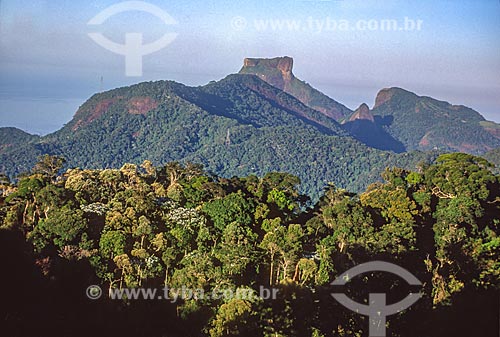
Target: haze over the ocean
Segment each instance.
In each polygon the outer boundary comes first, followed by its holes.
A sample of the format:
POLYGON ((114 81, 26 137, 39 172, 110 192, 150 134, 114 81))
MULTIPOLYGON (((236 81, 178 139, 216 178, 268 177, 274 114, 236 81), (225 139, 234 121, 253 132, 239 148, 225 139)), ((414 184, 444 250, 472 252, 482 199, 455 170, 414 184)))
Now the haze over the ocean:
POLYGON ((0 126, 15 126, 32 133, 44 134, 55 131, 70 119, 80 104, 96 92, 143 81, 166 79, 193 85, 200 85, 238 71, 245 57, 259 57, 292 56, 295 61, 294 72, 299 77, 352 109, 365 101, 371 107, 380 88, 396 86, 424 95, 468 106, 480 112, 488 119, 500 122, 500 0, 376 1, 316 1, 312 0, 260 1, 172 1, 150 0, 146 2, 158 6, 176 20, 178 24, 166 26, 159 18, 147 13, 133 12, 117 14, 98 27, 90 27, 87 23, 102 10, 119 2, 115 0, 77 1, 64 0, 2 0, 0 4, 0 126), (96 44, 87 34, 98 30, 116 43, 124 43, 126 33, 143 33, 145 43, 155 41, 168 31, 177 33, 176 39, 164 49, 144 57, 142 77, 125 77, 125 57, 113 53, 96 44), (401 29, 387 30, 379 28, 384 20, 396 20, 401 29))

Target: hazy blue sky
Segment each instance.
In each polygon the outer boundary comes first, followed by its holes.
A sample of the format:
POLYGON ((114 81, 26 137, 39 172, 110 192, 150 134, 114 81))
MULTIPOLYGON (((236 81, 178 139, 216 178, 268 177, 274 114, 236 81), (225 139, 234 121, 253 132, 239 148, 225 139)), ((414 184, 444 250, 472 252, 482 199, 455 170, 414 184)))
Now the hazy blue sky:
POLYGON ((87 25, 88 21, 105 8, 119 2, 115 0, 78 1, 74 0, 0 0, 0 126, 16 126, 28 131, 42 134, 56 130, 70 119, 80 104, 99 89, 101 76, 107 89, 147 80, 170 79, 193 85, 201 85, 239 70, 244 57, 292 56, 295 61, 294 71, 297 76, 353 109, 365 101, 372 107, 377 91, 383 87, 398 86, 420 94, 472 107, 489 119, 500 122, 500 0, 456 0, 356 1, 352 0, 334 1, 291 0, 285 1, 193 1, 189 0, 175 1, 149 0, 172 16, 179 23, 168 26, 150 14, 138 12, 121 13, 111 18, 96 29, 87 25), (152 42, 167 32, 178 33, 176 40, 162 50, 144 57, 143 77, 125 77, 124 57, 105 50, 89 38, 88 32, 99 31, 116 42, 123 44, 125 33, 143 33, 145 42, 152 42), (422 29, 390 31, 334 28, 344 19, 354 26, 359 21, 393 19, 404 25, 405 18, 422 21, 422 29), (268 20, 284 20, 286 26, 263 29, 268 20))

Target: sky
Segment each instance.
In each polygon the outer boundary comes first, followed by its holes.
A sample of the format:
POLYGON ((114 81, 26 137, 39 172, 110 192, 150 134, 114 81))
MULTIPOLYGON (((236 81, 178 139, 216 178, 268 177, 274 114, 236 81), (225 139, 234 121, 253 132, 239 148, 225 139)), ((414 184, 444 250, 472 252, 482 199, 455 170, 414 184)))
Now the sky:
POLYGON ((143 81, 173 80, 190 85, 201 85, 239 71, 245 57, 293 56, 295 75, 353 110, 365 102, 372 108, 378 90, 387 87, 401 87, 419 94, 470 107, 480 112, 486 119, 500 122, 500 0, 382 0, 324 0, 192 1, 149 0, 140 4, 156 5, 154 13, 132 10, 111 15, 99 25, 88 25, 89 21, 105 9, 121 2, 114 0, 0 0, 0 126, 15 126, 31 133, 46 134, 57 130, 70 120, 80 105, 94 93, 143 81), (126 33, 142 34, 143 44, 153 43, 165 34, 175 34, 175 39, 158 51, 142 57, 142 71, 139 76, 127 76, 124 56, 103 48, 87 34, 98 32, 117 44, 126 44, 126 33), (173 21, 165 22, 158 13, 167 13, 173 21), (397 24, 384 28, 388 19, 397 24))

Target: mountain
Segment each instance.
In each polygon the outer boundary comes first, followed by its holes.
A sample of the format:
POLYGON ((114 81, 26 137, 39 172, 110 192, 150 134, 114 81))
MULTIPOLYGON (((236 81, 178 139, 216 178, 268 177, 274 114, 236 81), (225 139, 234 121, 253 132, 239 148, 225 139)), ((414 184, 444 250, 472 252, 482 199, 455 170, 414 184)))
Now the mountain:
POLYGON ((0 129, 0 150, 26 143, 33 141, 38 139, 39 137, 28 133, 19 129, 12 127, 5 127, 0 129))
POLYGON ((496 172, 499 173, 500 173, 500 148, 496 148, 496 149, 490 151, 483 155, 483 157, 496 166, 496 172))
POLYGON ((381 126, 375 122, 375 118, 370 111, 369 107, 364 102, 349 118, 343 125, 344 129, 345 129, 358 140, 367 145, 374 148, 400 153, 405 151, 405 147, 401 142, 394 138, 381 126))
POLYGON ((361 120, 365 120, 370 122, 373 123, 375 122, 374 118, 369 109, 368 105, 366 103, 362 103, 349 118, 347 122, 353 122, 361 120))
POLYGON ((350 115, 352 111, 340 103, 332 99, 314 88, 305 82, 296 78, 293 73, 293 58, 286 57, 280 57, 268 59, 264 58, 245 58, 243 66, 239 73, 242 74, 251 74, 255 75, 274 86, 290 94, 307 106, 320 112, 329 117, 339 121, 350 115))
POLYGON ((23 145, 0 152, 0 158, 5 172, 12 176, 32 166, 41 153, 65 156, 69 167, 98 168, 121 167, 125 162, 140 163, 147 159, 158 165, 173 161, 190 161, 203 164, 210 171, 225 177, 242 176, 250 174, 261 175, 271 171, 286 171, 301 177, 303 191, 314 197, 318 196, 324 187, 330 182, 357 192, 376 180, 387 165, 400 165, 414 168, 417 163, 433 156, 423 153, 397 155, 368 147, 352 137, 334 120, 306 106, 297 99, 253 75, 235 74, 200 87, 190 87, 171 81, 147 82, 94 95, 79 108, 72 120, 59 131, 23 145))
POLYGON ((371 112, 374 116, 375 122, 386 130, 396 139, 402 143, 407 151, 416 150, 424 151, 434 149, 444 151, 457 151, 478 154, 484 153, 500 146, 500 126, 495 123, 486 121, 480 113, 462 105, 455 105, 428 97, 419 96, 413 93, 400 88, 388 88, 380 91, 376 98, 375 104, 371 112))
POLYGON ((500 147, 499 125, 485 120, 478 112, 463 106, 456 106, 398 88, 384 89, 378 93, 373 110, 364 103, 353 112, 294 77, 292 71, 293 59, 285 57, 272 59, 245 59, 245 64, 241 72, 199 87, 191 87, 172 81, 146 82, 95 94, 78 109, 72 120, 57 132, 43 137, 33 136, 14 128, 0 128, 0 171, 12 177, 30 169, 42 154, 60 155, 66 158, 68 167, 94 168, 111 168, 120 167, 127 162, 139 164, 148 159, 158 166, 173 161, 202 163, 207 170, 224 177, 255 175, 261 176, 270 171, 282 171, 294 174, 302 180, 302 192, 317 198, 329 182, 355 192, 378 180, 382 171, 387 167, 396 166, 413 169, 422 161, 431 161, 442 151, 462 151, 472 153, 482 153, 500 147))
POLYGON ((33 167, 34 159, 43 153, 36 148, 36 142, 40 140, 39 136, 29 134, 19 129, 11 127, 0 128, 0 173, 6 173, 12 177, 20 173, 28 171, 33 167), (4 155, 4 153, 8 153, 8 155, 4 155))
POLYGON ((480 125, 482 126, 484 130, 492 135, 497 138, 500 138, 500 124, 495 123, 491 121, 487 121, 483 120, 485 121, 480 121, 480 125))
POLYGON ((375 104, 372 110, 364 103, 354 112, 338 102, 330 98, 294 76, 293 71, 293 59, 289 57, 267 58, 246 58, 239 74, 253 74, 274 86, 290 94, 309 107, 318 111, 331 118, 343 123, 343 127, 354 137, 368 146, 383 150, 398 152, 417 150, 461 151, 476 154, 484 153, 495 148, 500 145, 500 125, 486 120, 478 112, 464 106, 451 104, 428 97, 422 97, 400 88, 391 88, 383 89, 378 93, 375 104))

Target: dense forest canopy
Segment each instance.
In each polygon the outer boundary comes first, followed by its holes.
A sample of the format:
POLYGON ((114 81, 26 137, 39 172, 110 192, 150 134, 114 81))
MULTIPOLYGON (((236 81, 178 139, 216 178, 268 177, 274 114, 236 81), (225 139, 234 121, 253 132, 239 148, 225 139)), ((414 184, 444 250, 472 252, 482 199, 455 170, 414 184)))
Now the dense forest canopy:
MULTIPOLYGON (((339 274, 360 263, 376 260, 392 262, 407 269, 423 283, 423 298, 404 313, 389 317, 387 327, 391 336, 495 336, 498 330, 498 296, 500 269, 500 178, 487 160, 468 154, 443 154, 431 165, 422 165, 416 172, 394 167, 383 173, 384 182, 372 184, 362 193, 356 194, 329 184, 316 204, 299 192, 300 180, 291 174, 278 172, 257 176, 222 178, 206 172, 200 165, 173 162, 156 168, 149 160, 140 165, 126 164, 119 169, 70 169, 62 173, 64 158, 46 155, 14 184, 4 175, 0 181, 0 245, 4 274, 2 282, 8 291, 3 298, 1 330, 10 336, 73 336, 99 334, 130 336, 367 336, 367 318, 349 311, 331 298, 331 283, 339 274), (255 295, 244 299, 187 299, 173 303, 162 301, 109 300, 106 290, 142 287, 157 288, 165 287, 190 289, 246 291, 255 295), (105 294, 100 300, 93 301, 85 297, 85 289, 92 284, 101 286, 105 294), (279 289, 278 298, 265 300, 256 295, 261 286, 279 289)), ((350 297, 362 303, 371 292, 388 292, 393 303, 408 295, 408 288, 400 278, 376 272, 353 280, 347 290, 350 297)))

